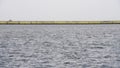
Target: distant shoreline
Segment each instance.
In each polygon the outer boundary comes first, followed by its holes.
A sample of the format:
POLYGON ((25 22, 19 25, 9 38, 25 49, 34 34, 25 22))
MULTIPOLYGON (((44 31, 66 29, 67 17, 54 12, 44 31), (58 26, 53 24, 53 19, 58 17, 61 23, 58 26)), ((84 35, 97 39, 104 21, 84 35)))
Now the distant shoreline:
POLYGON ((34 25, 45 24, 48 25, 46 24, 51 25, 57 24, 61 25, 63 24, 63 25, 67 24, 65 25, 70 24, 72 25, 77 24, 120 24, 120 21, 15 21, 9 20, 11 21, 0 21, 0 25, 4 24, 7 25, 7 24, 10 25, 8 24, 12 25, 16 24, 23 25, 34 25))

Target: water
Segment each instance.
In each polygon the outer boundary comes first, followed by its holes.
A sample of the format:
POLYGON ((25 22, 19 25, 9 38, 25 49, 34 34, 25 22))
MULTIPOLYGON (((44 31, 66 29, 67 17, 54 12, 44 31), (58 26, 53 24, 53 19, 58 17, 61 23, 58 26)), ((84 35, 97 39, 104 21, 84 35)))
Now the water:
POLYGON ((0 68, 120 68, 120 45, 120 25, 116 24, 118 25, 0 25, 0 68))

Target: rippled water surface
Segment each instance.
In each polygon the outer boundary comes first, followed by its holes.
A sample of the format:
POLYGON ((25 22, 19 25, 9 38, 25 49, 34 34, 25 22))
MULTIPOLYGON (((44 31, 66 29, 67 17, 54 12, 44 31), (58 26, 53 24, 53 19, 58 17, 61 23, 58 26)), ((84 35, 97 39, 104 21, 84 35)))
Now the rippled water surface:
POLYGON ((120 25, 118 24, 114 25, 0 25, 0 68, 120 68, 120 25))

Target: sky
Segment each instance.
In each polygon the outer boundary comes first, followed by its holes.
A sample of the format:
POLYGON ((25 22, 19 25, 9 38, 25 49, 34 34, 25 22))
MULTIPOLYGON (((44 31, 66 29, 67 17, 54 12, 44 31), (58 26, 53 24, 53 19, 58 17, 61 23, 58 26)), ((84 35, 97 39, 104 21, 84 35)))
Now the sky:
POLYGON ((104 20, 120 20, 120 0, 0 0, 0 20, 8 20, 23 21, 88 21, 95 20, 99 21, 104 20))

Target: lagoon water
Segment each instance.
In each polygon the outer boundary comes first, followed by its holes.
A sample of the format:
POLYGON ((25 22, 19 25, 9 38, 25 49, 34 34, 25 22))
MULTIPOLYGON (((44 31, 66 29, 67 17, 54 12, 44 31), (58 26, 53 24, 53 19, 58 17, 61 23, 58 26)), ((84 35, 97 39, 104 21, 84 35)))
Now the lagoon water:
POLYGON ((105 24, 107 25, 0 25, 0 68, 120 68, 120 25, 109 25, 105 24))

